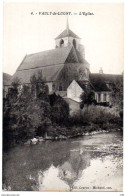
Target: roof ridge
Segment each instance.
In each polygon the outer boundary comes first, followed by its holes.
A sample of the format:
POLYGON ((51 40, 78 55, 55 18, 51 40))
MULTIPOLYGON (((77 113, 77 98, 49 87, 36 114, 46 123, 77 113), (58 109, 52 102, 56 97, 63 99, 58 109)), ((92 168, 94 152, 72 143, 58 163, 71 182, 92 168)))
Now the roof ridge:
POLYGON ((69 29, 67 33, 67 29, 66 29, 56 37, 55 40, 61 38, 69 36, 81 39, 81 38, 76 35, 73 31, 69 29), (74 35, 71 35, 72 34, 74 35))
POLYGON ((63 67, 59 67, 61 68, 57 70, 57 72, 50 78, 58 78, 56 77, 59 72, 63 69, 63 67))
POLYGON ((101 76, 103 75, 106 76, 104 75, 117 76, 122 76, 122 74, 114 74, 102 73, 104 74, 96 73, 90 73, 90 75, 92 75, 96 74, 101 76))
POLYGON ((46 52, 58 49, 63 49, 61 48, 53 48, 55 49, 50 49, 39 52, 34 53, 30 54, 27 54, 27 56, 30 56, 38 54, 44 52, 46 52))
POLYGON ((30 55, 26 55, 25 57, 17 69, 17 71, 25 70, 30 69, 34 69, 39 67, 39 68, 43 66, 44 67, 52 65, 64 64, 71 50, 72 46, 67 46, 69 47, 58 48, 50 50, 48 50, 37 53, 30 55))
POLYGON ((79 64, 80 61, 78 57, 77 52, 74 46, 72 48, 74 49, 75 55, 78 62, 79 64))
POLYGON ((65 59, 64 64, 66 62, 67 58, 73 47, 71 46, 66 47, 70 49, 65 59))
MULTIPOLYGON (((72 46, 68 46, 68 47, 57 48, 46 50, 43 51, 30 54, 26 54, 26 56, 24 58, 27 56, 31 56, 42 53, 52 51, 56 50, 54 51, 59 50, 64 50, 64 48, 67 49, 65 48, 70 48, 72 46)), ((23 58, 23 60, 24 60, 24 59, 23 58)), ((22 62, 23 62, 23 61, 22 60, 22 62)))
POLYGON ((20 64, 16 70, 17 71, 19 69, 26 58, 27 56, 27 54, 26 54, 20 64))
POLYGON ((66 58, 64 63, 66 63, 66 61, 72 50, 73 50, 73 51, 75 54, 75 56, 78 62, 76 63, 79 63, 79 60, 75 50, 74 46, 69 46, 71 47, 71 51, 70 49, 69 53, 66 58))

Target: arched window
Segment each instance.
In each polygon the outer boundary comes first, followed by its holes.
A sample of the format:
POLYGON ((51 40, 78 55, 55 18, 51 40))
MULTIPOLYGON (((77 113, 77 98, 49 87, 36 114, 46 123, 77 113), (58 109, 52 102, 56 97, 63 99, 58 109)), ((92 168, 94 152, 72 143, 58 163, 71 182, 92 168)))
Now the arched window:
POLYGON ((63 47, 64 43, 64 40, 62 38, 60 41, 60 47, 63 47))
POLYGON ((95 100, 97 101, 97 93, 95 96, 95 100))
POLYGON ((73 39, 73 45, 75 49, 76 47, 76 41, 77 40, 73 39))
POLYGON ((85 74, 86 78, 88 75, 88 71, 89 70, 85 69, 85 74))
POLYGON ((98 97, 98 102, 101 102, 101 94, 99 92, 98 97))
POLYGON ((60 83, 59 87, 59 91, 62 91, 62 85, 60 83))
POLYGON ((104 97, 104 102, 108 101, 107 100, 107 96, 105 92, 104 97))
POLYGON ((55 84, 52 85, 52 89, 54 92, 55 88, 55 84))

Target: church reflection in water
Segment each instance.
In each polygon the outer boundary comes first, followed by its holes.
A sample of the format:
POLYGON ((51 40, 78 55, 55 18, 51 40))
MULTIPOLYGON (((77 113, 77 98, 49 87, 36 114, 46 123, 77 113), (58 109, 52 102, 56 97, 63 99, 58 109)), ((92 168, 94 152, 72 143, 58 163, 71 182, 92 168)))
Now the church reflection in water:
MULTIPOLYGON (((38 171, 38 180, 37 178, 38 184, 38 190, 47 190, 50 186, 50 190, 55 187, 55 190, 58 189, 61 184, 60 190, 61 189, 64 187, 68 190, 72 190, 72 189, 74 182, 78 180, 82 175, 84 169, 86 169, 86 167, 90 166, 90 161, 91 157, 90 154, 82 149, 73 149, 75 150, 71 150, 63 156, 62 155, 63 159, 58 159, 57 156, 55 161, 53 156, 53 163, 46 171, 42 172, 42 170, 38 171), (51 185, 46 181, 49 180, 50 182, 50 178, 52 177, 51 185), (47 174, 48 172, 48 176, 47 174), (58 177, 58 181, 57 179, 58 177), (54 175, 55 174, 57 175, 54 175), (44 185, 45 184, 47 185, 44 185)), ((65 153, 64 150, 63 153, 65 153)))
POLYGON ((67 158, 67 162, 66 160, 62 165, 58 167, 59 169, 59 175, 60 179, 64 180, 69 186, 71 190, 72 189, 74 182, 82 176, 82 173, 85 168, 86 170, 86 167, 90 166, 90 154, 88 152, 84 151, 81 148, 80 150, 72 151, 70 151, 70 155, 68 160, 67 158))
POLYGON ((111 184, 113 181, 112 187, 120 187, 119 190, 121 190, 122 184, 122 153, 120 150, 121 141, 120 138, 122 136, 117 137, 105 135, 103 139, 107 140, 107 144, 105 146, 101 144, 103 143, 101 136, 97 135, 94 139, 88 136, 89 140, 82 138, 73 139, 64 141, 47 141, 37 145, 31 146, 19 146, 11 150, 7 156, 3 159, 4 169, 3 181, 6 182, 6 185, 11 187, 11 190, 20 191, 73 191, 75 186, 89 186, 92 184, 99 185, 102 181, 104 185, 105 184, 111 184), (118 152, 113 152, 109 151, 109 143, 111 144, 110 140, 116 143, 114 147, 118 152), (115 185, 115 179, 120 179, 117 180, 115 185), (94 142, 97 145, 93 145, 94 142))

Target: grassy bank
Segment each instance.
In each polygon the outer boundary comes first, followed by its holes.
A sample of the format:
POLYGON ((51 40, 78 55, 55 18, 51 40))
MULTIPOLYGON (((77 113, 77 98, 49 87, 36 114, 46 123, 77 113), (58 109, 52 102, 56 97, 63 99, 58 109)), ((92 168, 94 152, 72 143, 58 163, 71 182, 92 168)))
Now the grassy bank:
POLYGON ((18 144, 23 143, 34 138, 42 137, 44 138, 46 134, 52 138, 59 138, 61 139, 74 137, 87 134, 91 134, 93 132, 102 132, 103 130, 107 131, 112 130, 122 130, 123 125, 123 121, 119 114, 119 111, 116 110, 116 108, 111 108, 99 106, 95 106, 91 105, 87 107, 87 106, 75 113, 71 117, 69 114, 69 105, 65 101, 65 100, 58 96, 52 95, 55 97, 47 97, 48 99, 42 100, 40 97, 36 98, 32 97, 29 90, 29 95, 24 93, 19 96, 15 97, 15 94, 9 98, 4 101, 3 124, 3 149, 8 149, 13 146, 18 144))
POLYGON ((65 121, 60 124, 61 125, 54 123, 47 131, 48 135, 55 137, 57 137, 61 135, 69 137, 71 137, 79 135, 83 135, 86 133, 90 133, 95 131, 98 132, 102 132, 102 130, 108 131, 113 130, 121 130, 122 132, 123 122, 121 118, 120 119, 119 113, 114 109, 116 108, 107 108, 100 106, 89 106, 71 116, 65 121))

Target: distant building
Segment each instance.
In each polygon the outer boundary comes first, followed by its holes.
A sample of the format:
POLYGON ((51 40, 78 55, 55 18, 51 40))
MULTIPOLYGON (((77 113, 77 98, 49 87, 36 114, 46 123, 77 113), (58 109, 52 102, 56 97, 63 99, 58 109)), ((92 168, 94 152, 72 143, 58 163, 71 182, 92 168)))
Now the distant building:
POLYGON ((6 95, 8 92, 8 88, 12 87, 11 86, 11 82, 12 76, 6 73, 3 73, 3 97, 6 97, 6 95))

